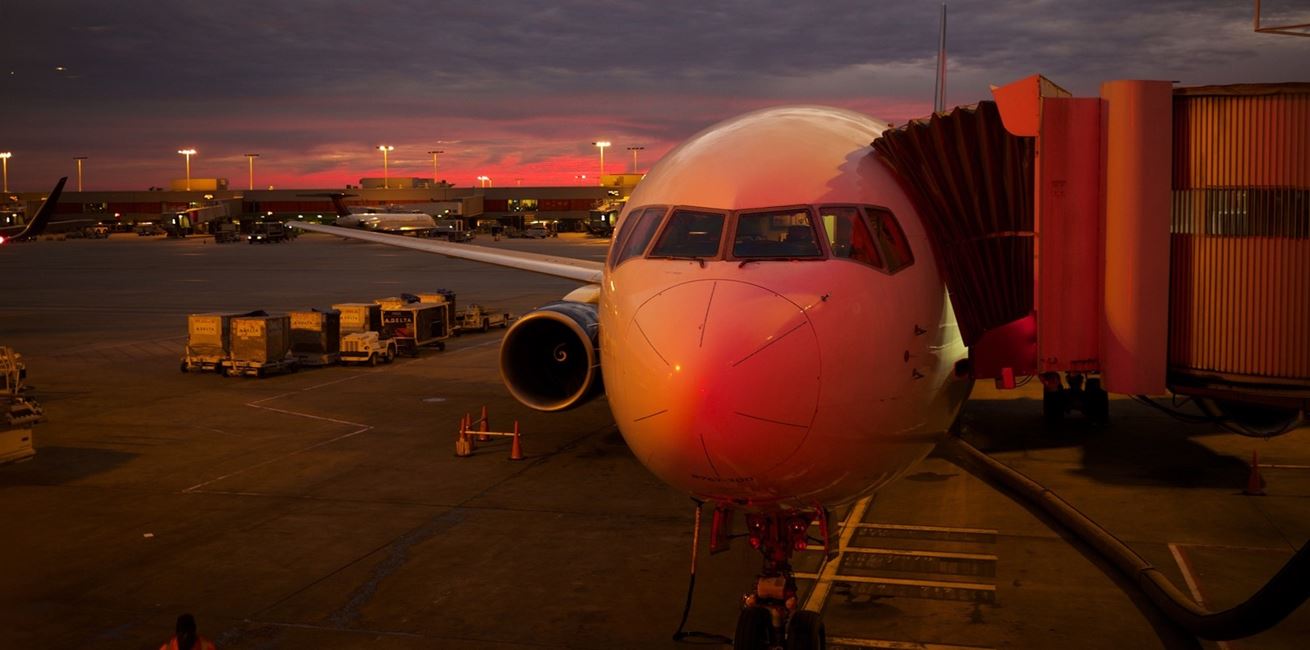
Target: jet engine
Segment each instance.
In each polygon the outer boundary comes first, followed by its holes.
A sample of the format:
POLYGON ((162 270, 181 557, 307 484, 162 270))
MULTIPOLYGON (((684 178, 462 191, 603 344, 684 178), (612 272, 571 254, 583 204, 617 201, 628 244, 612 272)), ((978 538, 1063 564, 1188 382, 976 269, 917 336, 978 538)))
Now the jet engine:
POLYGON ((583 404, 600 393, 602 386, 598 340, 599 323, 596 304, 562 301, 548 304, 522 316, 506 333, 501 346, 500 363, 502 377, 510 393, 523 404, 540 411, 560 411, 583 404))

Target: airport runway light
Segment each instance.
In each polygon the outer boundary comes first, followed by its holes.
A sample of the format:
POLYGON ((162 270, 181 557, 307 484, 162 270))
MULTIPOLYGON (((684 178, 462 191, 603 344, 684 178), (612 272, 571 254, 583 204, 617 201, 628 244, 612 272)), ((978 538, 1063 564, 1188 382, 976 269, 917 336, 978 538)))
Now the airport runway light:
POLYGON ((608 141, 597 141, 592 143, 593 145, 598 147, 600 151, 600 175, 599 180, 601 185, 603 186, 604 164, 604 149, 612 144, 608 141))
POLYGON ((632 172, 634 175, 637 171, 637 152, 645 149, 645 146, 631 146, 626 149, 632 153, 632 172))
POLYGON ((74 157, 77 166, 78 188, 78 192, 83 192, 83 162, 89 158, 85 156, 74 157))
POLYGON ((434 187, 438 181, 437 172, 438 167, 437 156, 446 152, 442 150, 431 150, 427 152, 432 156, 433 183, 434 187))
POLYGON ((248 158, 249 166, 248 164, 249 178, 249 189, 253 191, 254 187, 253 169, 254 167, 254 159, 261 155, 258 153, 246 153, 244 155, 248 158))
POLYGON ((193 149, 184 149, 182 150, 178 150, 178 153, 185 156, 186 179, 185 183, 186 183, 185 187, 186 191, 191 191, 190 180, 190 157, 198 152, 193 149))
POLYGON ((8 159, 12 157, 12 152, 0 152, 0 161, 3 165, 3 192, 7 193, 9 190, 7 182, 7 167, 8 159))
POLYGON ((389 188, 388 157, 388 153, 394 150, 394 146, 386 145, 379 145, 378 148, 383 154, 384 168, 384 190, 389 188))

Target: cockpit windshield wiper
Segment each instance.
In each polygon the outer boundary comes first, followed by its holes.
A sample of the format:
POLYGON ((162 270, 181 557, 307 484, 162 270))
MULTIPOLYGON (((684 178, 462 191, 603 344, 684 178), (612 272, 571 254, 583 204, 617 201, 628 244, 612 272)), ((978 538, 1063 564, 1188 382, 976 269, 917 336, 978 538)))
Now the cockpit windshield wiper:
POLYGON ((653 256, 649 259, 685 260, 698 262, 701 268, 705 268, 706 262, 704 258, 696 256, 682 256, 668 255, 666 256, 653 256))

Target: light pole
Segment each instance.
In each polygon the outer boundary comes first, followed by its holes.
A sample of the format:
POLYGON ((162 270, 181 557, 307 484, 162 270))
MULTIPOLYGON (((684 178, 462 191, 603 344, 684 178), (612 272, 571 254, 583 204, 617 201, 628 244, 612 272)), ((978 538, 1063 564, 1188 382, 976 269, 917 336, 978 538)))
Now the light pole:
POLYGON ((249 189, 253 191, 254 187, 253 179, 254 159, 261 155, 258 153, 246 153, 245 155, 248 159, 249 181, 249 189))
POLYGON ((78 188, 79 193, 83 191, 83 161, 89 159, 85 156, 74 157, 77 166, 78 188))
POLYGON ((434 187, 438 181, 437 172, 438 167, 437 158, 438 155, 445 153, 443 150, 431 150, 427 152, 432 156, 433 181, 434 187))
POLYGON ((394 150, 394 146, 386 145, 379 145, 378 150, 382 151, 384 163, 384 189, 389 189, 388 159, 388 153, 394 150))
POLYGON ((0 152, 0 161, 3 165, 3 192, 7 193, 9 191, 7 181, 7 165, 8 159, 12 157, 12 152, 0 152))
POLYGON ((604 174, 604 148, 612 145, 609 141, 597 141, 592 143, 593 145, 598 147, 600 151, 600 171, 599 184, 603 186, 604 182, 603 176, 604 174))
POLYGON ((186 191, 191 191, 190 180, 190 157, 198 152, 193 149, 184 149, 176 152, 185 156, 186 176, 185 187, 186 191))
POLYGON ((626 149, 632 152, 632 172, 634 175, 637 171, 637 152, 645 149, 645 146, 631 146, 626 149))
POLYGON ((488 176, 482 175, 477 177, 480 183, 480 186, 484 188, 489 187, 491 179, 488 176))

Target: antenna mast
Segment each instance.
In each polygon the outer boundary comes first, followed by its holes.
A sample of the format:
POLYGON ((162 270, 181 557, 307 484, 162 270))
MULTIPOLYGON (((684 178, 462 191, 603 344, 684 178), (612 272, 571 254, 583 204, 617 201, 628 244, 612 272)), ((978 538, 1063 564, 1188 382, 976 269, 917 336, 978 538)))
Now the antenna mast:
POLYGON ((943 112, 945 107, 946 71, 947 64, 946 51, 947 5, 943 2, 941 12, 939 46, 937 62, 936 79, 934 94, 934 112, 943 112))

